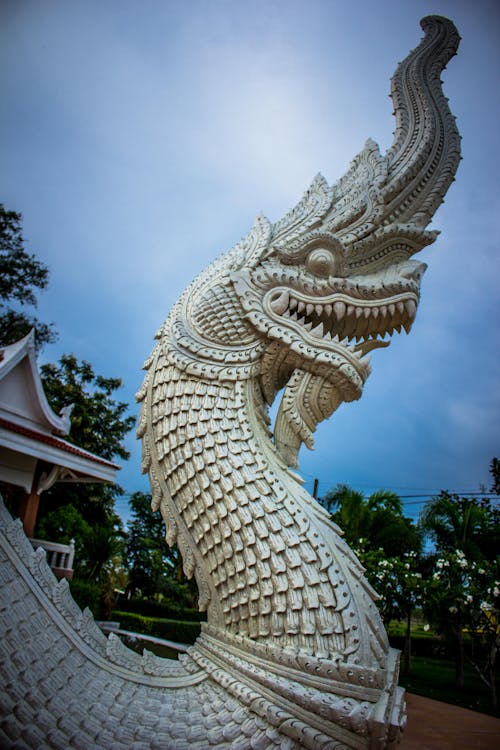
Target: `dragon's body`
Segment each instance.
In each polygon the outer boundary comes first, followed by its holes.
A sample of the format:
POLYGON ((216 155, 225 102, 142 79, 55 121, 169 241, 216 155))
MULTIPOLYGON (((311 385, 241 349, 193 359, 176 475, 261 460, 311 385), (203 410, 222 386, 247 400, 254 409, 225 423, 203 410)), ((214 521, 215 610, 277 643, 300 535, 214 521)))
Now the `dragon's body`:
MULTIPOLYGON (((319 175, 300 203, 274 226, 260 215, 247 237, 203 272, 179 300, 159 333, 139 398, 142 402, 139 432, 143 439, 144 470, 149 472, 155 506, 164 514, 168 544, 178 543, 187 575, 195 575, 208 622, 183 665, 175 666, 175 684, 156 685, 162 706, 171 706, 177 729, 161 747, 232 747, 383 748, 396 741, 405 718, 401 691, 397 686, 397 654, 390 647, 374 601, 375 595, 363 577, 361 567, 325 511, 303 489, 294 471, 301 442, 311 447, 314 428, 343 402, 359 398, 369 370, 368 351, 384 344, 382 336, 412 325, 417 306, 423 265, 410 258, 437 236, 425 229, 454 176, 459 158, 459 136, 440 87, 439 74, 459 43, 455 28, 447 20, 432 16, 422 22, 427 36, 397 69, 392 89, 396 118, 395 142, 384 157, 370 140, 343 177, 333 188, 319 175), (205 729, 194 730, 187 705, 198 701, 203 683, 205 729), (269 427, 267 407, 283 391, 273 435, 269 427), (176 696, 183 696, 180 714, 176 715, 176 696)), ((168 675, 174 667, 154 667, 168 675)), ((144 663, 133 668, 144 674, 144 663)))

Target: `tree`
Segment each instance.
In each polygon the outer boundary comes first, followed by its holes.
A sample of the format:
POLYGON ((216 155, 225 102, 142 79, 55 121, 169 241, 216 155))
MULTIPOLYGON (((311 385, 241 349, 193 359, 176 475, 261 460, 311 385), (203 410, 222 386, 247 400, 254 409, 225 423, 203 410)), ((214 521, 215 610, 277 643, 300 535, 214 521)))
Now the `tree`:
MULTIPOLYGON (((124 492, 119 486, 97 483, 57 483, 44 492, 38 518, 37 533, 41 538, 54 538, 67 542, 71 538, 75 539, 76 556, 75 583, 84 582, 92 595, 92 586, 100 589, 102 611, 109 610, 110 596, 110 575, 124 553, 124 534, 121 521, 114 509, 115 499, 124 492)), ((80 361, 73 355, 63 355, 58 364, 44 365, 41 369, 42 380, 47 397, 54 411, 58 412, 73 403, 69 441, 108 460, 127 459, 129 454, 122 442, 135 423, 135 418, 127 414, 128 404, 114 400, 114 396, 121 383, 119 378, 106 378, 95 374, 93 367, 88 362, 80 361)))
POLYGON ((411 670, 411 631, 412 615, 416 608, 422 606, 424 591, 424 582, 420 567, 420 559, 417 552, 408 552, 396 557, 386 557, 382 550, 365 552, 361 550, 355 550, 365 569, 365 575, 380 597, 377 604, 384 623, 388 623, 392 620, 404 620, 406 625, 405 632, 405 643, 403 651, 403 674, 409 674, 411 670))
POLYGON ((27 335, 31 329, 35 327, 37 346, 55 341, 56 335, 52 325, 47 325, 25 311, 25 307, 36 307, 37 301, 36 292, 46 288, 48 281, 48 268, 25 250, 22 229, 22 218, 19 213, 7 210, 0 203, 0 345, 6 345, 12 343, 27 335))
POLYGON ((424 507, 420 520, 421 529, 430 536, 439 552, 452 552, 458 549, 465 553, 469 559, 478 561, 487 558, 495 557, 499 548, 500 536, 500 512, 494 508, 489 499, 466 498, 443 491, 435 497, 424 507))
POLYGON ((328 492, 322 502, 332 512, 332 519, 341 527, 347 542, 355 551, 365 568, 365 575, 380 597, 378 604, 383 620, 387 623, 392 619, 405 619, 406 629, 403 672, 409 673, 411 661, 411 620, 414 609, 421 601, 421 574, 417 567, 422 543, 421 533, 411 520, 403 515, 403 506, 399 495, 387 490, 379 490, 367 497, 346 485, 340 484, 328 492))
POLYGON ((500 494, 500 462, 498 458, 494 457, 490 463, 490 472, 492 476, 492 481, 491 492, 496 494, 500 494))
MULTIPOLYGON (((135 423, 135 417, 127 415, 128 403, 115 401, 114 394, 122 386, 119 378, 106 378, 95 374, 92 365, 85 361, 79 362, 74 355, 62 355, 59 364, 46 364, 41 369, 42 380, 47 397, 54 411, 58 412, 72 404, 71 421, 71 430, 67 439, 82 448, 111 461, 120 458, 125 460, 130 456, 122 441, 135 423)), ((92 525, 117 521, 113 510, 116 497, 124 493, 118 485, 91 484, 55 485, 44 493, 44 502, 41 508, 41 514, 62 506, 71 504, 78 509, 84 519, 92 525)))
POLYGON ((129 499, 132 517, 128 530, 126 554, 127 566, 129 570, 129 589, 133 595, 149 600, 165 598, 170 599, 185 607, 194 607, 197 595, 196 583, 187 580, 182 571, 182 559, 177 547, 168 547, 165 538, 165 526, 161 514, 151 509, 151 495, 143 492, 134 492, 129 499))
POLYGON ((323 505, 332 513, 332 519, 340 526, 349 545, 365 552, 382 550, 386 557, 394 557, 410 551, 418 551, 421 546, 421 538, 418 530, 410 519, 404 516, 402 502, 398 495, 388 490, 379 490, 366 498, 359 492, 346 485, 339 484, 332 490, 328 491, 322 501, 323 505))
MULTIPOLYGON (((438 496, 432 499, 424 509, 421 518, 421 527, 431 538, 435 546, 435 553, 430 556, 431 572, 430 583, 425 598, 427 615, 436 629, 455 646, 455 681, 457 688, 464 685, 464 659, 468 657, 477 670, 491 682, 496 666, 496 655, 499 647, 498 592, 500 573, 500 558, 498 554, 500 535, 500 513, 487 498, 465 498, 443 492, 438 496), (464 641, 464 629, 468 630, 470 642, 483 642, 488 632, 490 637, 487 648, 489 656, 483 669, 478 664, 473 651, 467 652, 464 641), (485 606, 492 615, 494 626, 488 627, 485 614, 485 606)), ((480 653, 481 649, 476 644, 475 652, 480 653)))
POLYGON ((464 687, 464 658, 468 660, 490 690, 493 706, 497 708, 496 680, 497 660, 500 643, 500 560, 479 562, 468 559, 462 550, 458 549, 438 556, 434 559, 434 571, 427 583, 424 600, 426 613, 436 630, 456 644, 456 666, 455 683, 457 687, 464 687), (464 640, 464 631, 468 638, 464 640))

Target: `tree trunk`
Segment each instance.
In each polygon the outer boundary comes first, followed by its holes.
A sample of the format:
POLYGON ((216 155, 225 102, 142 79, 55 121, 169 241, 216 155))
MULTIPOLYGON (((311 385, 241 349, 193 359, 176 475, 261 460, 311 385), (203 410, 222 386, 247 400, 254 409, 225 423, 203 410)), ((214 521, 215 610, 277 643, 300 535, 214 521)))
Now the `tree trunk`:
POLYGON ((409 608, 407 612, 406 630, 405 637, 404 649, 403 654, 403 675, 409 675, 411 670, 411 608, 409 608))
POLYGON ((496 665, 498 650, 498 640, 497 637, 492 645, 490 652, 489 667, 489 675, 488 673, 490 688, 490 692, 492 704, 494 709, 497 710, 498 708, 498 701, 496 687, 496 665))
POLYGON ((464 684, 464 655, 463 636, 461 620, 457 623, 456 640, 456 644, 457 646, 455 658, 455 687, 459 688, 463 688, 464 684))

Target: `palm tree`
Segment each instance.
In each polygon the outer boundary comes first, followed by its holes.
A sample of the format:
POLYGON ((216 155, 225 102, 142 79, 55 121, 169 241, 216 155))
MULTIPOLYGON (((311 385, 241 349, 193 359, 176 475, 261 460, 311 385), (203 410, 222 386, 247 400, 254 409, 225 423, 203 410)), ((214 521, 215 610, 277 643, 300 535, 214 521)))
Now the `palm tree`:
POLYGON ((403 515, 403 507, 400 497, 394 492, 382 489, 373 493, 366 499, 363 494, 344 484, 338 484, 334 489, 326 493, 322 503, 332 514, 333 519, 343 531, 347 543, 357 548, 362 547, 364 552, 375 551, 382 549, 387 557, 398 557, 409 551, 421 551, 421 535, 411 520, 403 515))
POLYGON ((498 523, 491 524, 491 511, 488 501, 478 500, 474 498, 465 498, 442 491, 439 496, 433 498, 424 508, 421 515, 419 525, 423 532, 428 534, 439 552, 452 552, 456 550, 461 550, 469 560, 480 561, 489 556, 489 548, 496 556, 498 549, 497 545, 491 543, 499 540, 491 538, 498 534, 498 523))

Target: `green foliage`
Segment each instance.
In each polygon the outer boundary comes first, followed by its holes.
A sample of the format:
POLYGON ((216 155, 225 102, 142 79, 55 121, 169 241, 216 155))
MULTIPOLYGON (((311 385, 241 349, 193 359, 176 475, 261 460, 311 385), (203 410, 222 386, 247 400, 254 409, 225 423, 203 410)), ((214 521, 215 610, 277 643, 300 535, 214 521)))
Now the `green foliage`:
POLYGON ((428 504, 422 515, 422 528, 429 533, 435 544, 435 553, 428 558, 428 580, 425 593, 424 610, 434 628, 453 645, 456 659, 455 680, 457 687, 464 687, 464 659, 468 660, 490 690, 493 705, 497 706, 496 687, 497 658, 500 647, 500 560, 498 543, 500 532, 500 514, 488 499, 463 498, 443 492, 428 504))
POLYGON ((339 484, 325 495, 323 503, 332 513, 332 518, 343 531, 346 541, 355 551, 365 568, 365 575, 380 597, 377 603, 383 620, 387 623, 394 618, 407 620, 406 635, 404 671, 410 671, 411 641, 411 618, 413 609, 420 604, 422 587, 422 576, 418 566, 418 557, 422 544, 421 533, 411 520, 403 515, 403 506, 399 495, 387 490, 379 490, 368 497, 346 485, 339 484))
POLYGON ((199 622, 195 622, 154 618, 122 611, 123 610, 114 610, 112 614, 114 620, 119 621, 122 629, 143 634, 150 635, 179 643, 192 644, 196 639, 200 633, 201 626, 199 622))
POLYGON ((462 551, 469 559, 479 561, 485 559, 491 560, 495 558, 500 547, 500 511, 492 506, 488 499, 462 498, 444 491, 425 506, 420 519, 420 528, 429 535, 438 550, 444 552, 451 552, 458 549, 462 551))
POLYGON ((178 600, 170 600, 158 601, 142 599, 122 599, 117 604, 120 610, 128 612, 161 619, 174 619, 188 621, 200 621, 206 619, 206 614, 194 608, 186 608, 181 605, 178 600))
POLYGON ((136 492, 131 495, 129 502, 132 519, 129 524, 126 557, 130 573, 129 588, 133 595, 149 600, 176 602, 177 607, 194 608, 197 597, 197 589, 194 581, 188 581, 182 570, 182 559, 176 546, 170 547, 166 544, 164 522, 159 512, 153 511, 151 507, 151 494, 136 492))
POLYGON ((392 619, 403 619, 416 608, 421 606, 424 593, 423 580, 422 574, 419 569, 419 558, 415 552, 404 553, 402 557, 386 557, 382 550, 365 552, 360 550, 356 553, 366 569, 365 575, 380 597, 377 605, 385 623, 389 623, 392 619))
MULTIPOLYGON (((115 603, 115 589, 127 584, 121 562, 124 552, 124 534, 121 521, 114 510, 115 498, 123 492, 119 486, 99 483, 57 483, 44 493, 38 519, 36 534, 41 538, 63 541, 75 540, 75 582, 97 586, 100 592, 99 611, 102 616, 108 615, 115 603)), ((42 367, 42 379, 46 395, 54 411, 58 412, 73 403, 69 441, 107 460, 125 459, 129 456, 122 442, 136 421, 133 416, 127 416, 128 404, 114 400, 114 393, 122 385, 118 378, 105 378, 96 374, 89 362, 79 362, 74 355, 62 355, 59 364, 49 364, 42 367)))
POLYGON ((53 326, 42 323, 35 317, 25 311, 25 307, 36 307, 37 301, 36 292, 46 288, 48 281, 48 268, 25 250, 21 224, 22 218, 19 213, 7 210, 0 203, 0 344, 4 345, 12 343, 27 335, 31 329, 35 327, 37 346, 55 341, 56 337, 53 326))
POLYGON ((75 578, 70 583, 70 590, 73 598, 82 610, 88 607, 93 613, 95 617, 100 617, 101 589, 99 585, 91 581, 81 580, 83 579, 75 578))
POLYGON ((73 355, 62 355, 59 364, 47 364, 40 369, 46 395, 54 411, 59 412, 65 407, 72 405, 71 420, 71 432, 68 439, 84 449, 92 452, 107 460, 112 460, 116 457, 126 459, 130 456, 123 444, 124 437, 132 429, 136 418, 127 415, 128 403, 115 401, 113 395, 122 385, 120 378, 106 378, 95 374, 92 365, 84 360, 80 361, 73 355))
POLYGON ((498 458, 494 457, 490 463, 490 472, 492 476, 492 481, 491 492, 493 492, 500 495, 500 462, 498 458))
POLYGON ((421 547, 421 537, 418 530, 410 519, 404 516, 401 500, 395 493, 385 490, 380 490, 365 498, 363 494, 345 485, 340 484, 325 494, 322 503, 332 514, 332 519, 340 526, 349 545, 363 550, 377 552, 381 549, 386 557, 395 557, 410 551, 419 551, 421 547))
MULTIPOLYGON (((122 385, 119 378, 105 378, 96 374, 89 362, 79 362, 74 355, 63 355, 58 365, 52 364, 44 365, 41 369, 42 379, 46 395, 54 411, 58 412, 72 404, 71 431, 67 439, 80 447, 108 460, 127 459, 129 455, 123 444, 123 440, 135 423, 135 417, 127 416, 128 404, 114 400, 114 393, 122 385)), ((84 520, 95 529, 100 525, 118 532, 122 526, 113 509, 116 497, 122 493, 120 486, 97 483, 81 484, 56 484, 46 491, 40 509, 40 523, 44 516, 64 506, 71 505, 78 510, 84 520)))

